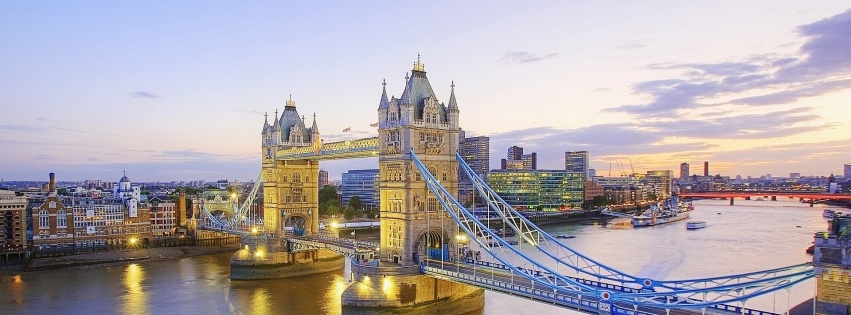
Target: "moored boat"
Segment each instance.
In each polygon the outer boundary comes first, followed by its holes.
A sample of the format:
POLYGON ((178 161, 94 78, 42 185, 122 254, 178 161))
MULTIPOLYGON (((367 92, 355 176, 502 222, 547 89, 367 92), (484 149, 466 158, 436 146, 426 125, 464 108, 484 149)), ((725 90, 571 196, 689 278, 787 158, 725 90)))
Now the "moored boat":
POLYGON ((632 218, 632 225, 635 227, 651 226, 684 220, 689 218, 691 212, 694 208, 692 204, 685 205, 678 201, 677 197, 675 194, 672 198, 667 200, 662 207, 653 205, 647 210, 640 214, 634 215, 632 218))
POLYGON ((688 221, 686 227, 689 231, 690 230, 705 228, 707 225, 705 221, 688 221))

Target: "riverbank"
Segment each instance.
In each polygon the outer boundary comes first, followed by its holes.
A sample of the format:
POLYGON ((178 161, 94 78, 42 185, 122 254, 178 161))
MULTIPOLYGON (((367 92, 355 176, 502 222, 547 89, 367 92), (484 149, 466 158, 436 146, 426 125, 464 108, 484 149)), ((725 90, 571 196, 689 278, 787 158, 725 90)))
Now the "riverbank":
POLYGON ((225 253, 233 253, 239 249, 239 243, 219 246, 194 246, 147 248, 100 252, 66 256, 34 259, 28 266, 10 266, 0 268, 0 273, 6 271, 10 272, 31 271, 70 268, 92 268, 133 263, 142 263, 172 260, 195 256, 225 253))

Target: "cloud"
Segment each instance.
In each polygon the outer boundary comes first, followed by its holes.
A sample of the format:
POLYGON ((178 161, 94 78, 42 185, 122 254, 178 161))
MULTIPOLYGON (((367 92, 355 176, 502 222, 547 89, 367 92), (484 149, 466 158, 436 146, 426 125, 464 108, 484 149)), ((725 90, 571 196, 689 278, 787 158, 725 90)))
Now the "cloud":
POLYGON ((622 112, 642 117, 661 118, 683 115, 694 109, 710 106, 726 105, 749 106, 765 106, 785 104, 807 97, 813 97, 851 88, 851 80, 847 77, 851 69, 851 58, 846 57, 851 49, 851 9, 833 17, 798 27, 798 33, 806 39, 793 56, 782 56, 772 53, 751 56, 743 59, 713 63, 664 63, 647 65, 648 70, 682 70, 682 77, 677 79, 666 79, 640 82, 632 85, 633 94, 649 96, 649 102, 638 104, 626 104, 603 111, 622 112))
POLYGON ((525 51, 507 51, 503 57, 497 60, 504 63, 529 63, 541 61, 550 59, 558 57, 558 53, 533 53, 525 51))
POLYGON ((28 133, 37 132, 41 132, 45 131, 45 129, 40 127, 36 127, 25 125, 0 125, 0 130, 4 131, 13 132, 21 132, 28 133))
POLYGON ((160 98, 160 96, 149 92, 139 91, 135 91, 137 92, 130 92, 127 94, 131 97, 136 98, 160 98))
POLYGON ((40 154, 33 158, 35 160, 50 160, 54 159, 54 157, 43 154, 40 154))

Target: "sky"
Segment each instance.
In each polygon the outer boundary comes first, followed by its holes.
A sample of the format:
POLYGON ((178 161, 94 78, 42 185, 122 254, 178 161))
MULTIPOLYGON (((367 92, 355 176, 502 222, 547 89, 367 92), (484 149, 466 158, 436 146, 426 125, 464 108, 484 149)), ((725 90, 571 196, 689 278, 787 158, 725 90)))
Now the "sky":
MULTIPOLYGON (((188 180, 255 180, 260 169, 260 135, 265 115, 281 111, 290 95, 309 124, 314 114, 324 142, 376 136, 377 108, 385 78, 389 95, 400 96, 418 53, 439 101, 446 103, 454 81, 462 128, 470 135, 490 137, 491 168, 496 168, 512 144, 537 153, 539 169, 564 169, 564 151, 588 150, 599 176, 667 169, 679 176, 679 163, 691 163, 691 173, 703 174, 703 161, 710 161, 710 173, 734 176, 841 174, 844 163, 851 163, 851 109, 851 6, 845 1, 520 1, 432 1, 420 3, 362 1, 254 2, 202 1, 73 1, 0 1, 0 179, 5 180, 47 180, 47 174, 55 171, 58 180, 119 179, 124 171, 133 182, 188 180)), ((333 180, 346 170, 377 168, 376 158, 321 162, 333 180)))

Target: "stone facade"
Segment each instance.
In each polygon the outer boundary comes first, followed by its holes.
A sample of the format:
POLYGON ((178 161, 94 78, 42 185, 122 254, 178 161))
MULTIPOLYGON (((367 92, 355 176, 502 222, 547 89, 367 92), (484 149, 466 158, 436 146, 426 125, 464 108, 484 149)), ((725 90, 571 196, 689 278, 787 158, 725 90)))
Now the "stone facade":
POLYGON ((416 264, 414 253, 425 255, 427 251, 439 250, 454 253, 453 243, 459 227, 445 213, 436 198, 428 189, 411 158, 410 151, 415 152, 429 170, 451 194, 457 196, 458 182, 458 164, 454 156, 459 147, 459 111, 455 99, 453 82, 448 106, 439 103, 426 76, 423 65, 417 61, 410 77, 406 77, 406 85, 400 98, 388 98, 385 85, 378 108, 379 124, 379 147, 381 239, 380 244, 382 260, 407 265, 416 264))
POLYGON ((814 256, 813 261, 817 287, 816 302, 816 314, 829 315, 851 315, 851 215, 841 215, 836 217, 831 221, 829 231, 816 234, 814 238, 814 256))
POLYGON ((307 147, 321 144, 315 114, 312 128, 305 128, 304 120, 297 112, 294 101, 290 98, 286 103, 284 112, 279 116, 276 110, 274 121, 271 125, 266 120, 262 133, 262 174, 264 202, 264 229, 273 235, 281 235, 287 232, 297 231, 309 234, 319 233, 318 200, 319 162, 314 160, 277 160, 276 156, 278 151, 298 147, 307 147))

